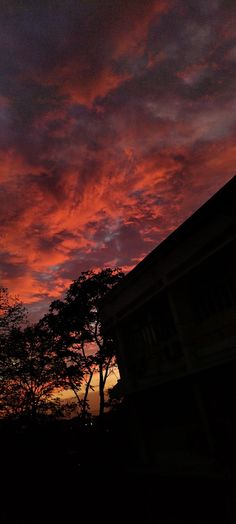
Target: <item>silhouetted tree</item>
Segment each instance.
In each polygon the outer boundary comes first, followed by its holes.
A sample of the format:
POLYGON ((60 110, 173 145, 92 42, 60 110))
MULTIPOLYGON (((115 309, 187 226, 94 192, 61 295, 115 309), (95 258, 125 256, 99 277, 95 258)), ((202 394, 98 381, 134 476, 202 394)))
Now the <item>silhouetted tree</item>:
POLYGON ((0 287, 0 339, 1 349, 2 349, 7 336, 10 333, 11 329, 16 328, 27 322, 27 312, 21 301, 17 297, 13 297, 8 294, 8 288, 0 287))
POLYGON ((60 363, 60 373, 63 378, 65 389, 71 389, 76 397, 78 407, 81 416, 85 417, 88 410, 88 404, 87 399, 88 391, 92 377, 92 371, 90 368, 90 357, 84 355, 83 342, 80 342, 75 333, 71 333, 68 324, 68 320, 64 312, 63 302, 55 301, 50 308, 50 313, 45 315, 39 322, 39 326, 44 332, 55 352, 60 363), (90 374, 89 379, 87 379, 88 373, 90 374), (80 387, 83 381, 83 388, 80 387))
MULTIPOLYGON (((67 386, 67 378, 60 359, 47 332, 38 325, 34 326, 26 326, 26 310, 18 300, 11 300, 5 288, 1 293, 0 338, 0 415, 5 416, 24 416, 33 420, 44 414, 62 415, 62 406, 55 393, 67 386)), ((82 378, 78 372, 78 380, 82 378)))
POLYGON ((72 375, 68 378, 71 382, 71 388, 76 394, 81 410, 82 414, 85 414, 88 406, 88 394, 93 376, 97 371, 99 379, 100 417, 103 414, 105 405, 105 395, 104 391, 107 378, 112 366, 115 364, 115 351, 114 340, 108 336, 103 334, 101 328, 101 308, 102 302, 107 293, 116 285, 120 282, 124 275, 122 271, 118 268, 112 269, 108 267, 99 272, 91 271, 83 272, 79 278, 72 283, 63 301, 54 301, 51 305, 49 314, 43 320, 54 333, 55 338, 57 338, 58 349, 64 359, 66 357, 71 364, 68 368, 72 375), (85 388, 83 398, 78 394, 77 386, 74 382, 76 375, 76 367, 77 363, 82 367, 85 379, 85 388))
POLYGON ((1 287, 0 290, 0 412, 2 415, 7 413, 7 403, 10 398, 9 376, 10 364, 10 355, 9 353, 11 333, 19 329, 19 326, 26 321, 26 311, 19 299, 9 296, 8 289, 1 287))

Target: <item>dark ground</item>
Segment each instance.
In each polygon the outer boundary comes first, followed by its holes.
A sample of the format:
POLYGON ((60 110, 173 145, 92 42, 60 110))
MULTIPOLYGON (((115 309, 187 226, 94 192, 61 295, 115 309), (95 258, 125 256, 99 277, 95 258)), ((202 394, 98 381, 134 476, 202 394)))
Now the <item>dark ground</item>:
POLYGON ((1 491, 0 524, 76 523, 85 522, 119 523, 123 522, 151 524, 179 523, 183 524, 224 523, 235 523, 234 492, 235 488, 232 481, 205 479, 160 478, 155 474, 140 471, 118 418, 114 417, 107 421, 102 431, 95 425, 81 428, 76 420, 41 423, 31 427, 17 423, 0 423, 1 443, 1 491))

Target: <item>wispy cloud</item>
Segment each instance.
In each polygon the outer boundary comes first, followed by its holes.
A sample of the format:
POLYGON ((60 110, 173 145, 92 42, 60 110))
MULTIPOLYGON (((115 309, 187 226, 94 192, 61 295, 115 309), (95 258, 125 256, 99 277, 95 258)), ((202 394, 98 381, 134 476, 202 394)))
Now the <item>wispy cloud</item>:
POLYGON ((14 1, 4 2, 1 11, 0 45, 1 49, 0 133, 1 277, 3 283, 29 303, 38 315, 54 297, 59 296, 72 279, 77 277, 80 271, 109 264, 131 267, 232 176, 235 171, 236 145, 236 86, 235 75, 236 55, 235 4, 219 0, 188 0, 112 1, 70 2, 21 3, 14 1))

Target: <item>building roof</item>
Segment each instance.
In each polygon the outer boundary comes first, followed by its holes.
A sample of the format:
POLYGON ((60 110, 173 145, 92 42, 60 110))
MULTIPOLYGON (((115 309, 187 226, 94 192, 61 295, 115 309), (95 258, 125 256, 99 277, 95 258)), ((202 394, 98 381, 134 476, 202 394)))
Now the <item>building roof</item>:
POLYGON ((170 253, 174 252, 179 245, 186 242, 204 227, 204 231, 209 222, 214 226, 215 217, 219 216, 222 223, 222 216, 232 220, 232 224, 235 229, 236 207, 236 174, 227 183, 199 208, 184 222, 156 247, 126 275, 123 281, 110 292, 105 300, 105 303, 110 302, 125 289, 144 272, 158 260, 167 258, 170 253))

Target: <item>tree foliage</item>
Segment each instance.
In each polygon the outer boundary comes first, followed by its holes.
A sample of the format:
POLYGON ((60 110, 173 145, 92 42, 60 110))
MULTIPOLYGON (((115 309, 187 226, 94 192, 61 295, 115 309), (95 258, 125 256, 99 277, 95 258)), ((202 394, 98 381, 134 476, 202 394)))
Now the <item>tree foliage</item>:
POLYGON ((98 373, 100 405, 99 414, 103 415, 105 404, 105 395, 104 391, 107 378, 115 361, 115 349, 114 340, 107 335, 102 333, 101 318, 101 308, 103 299, 112 288, 120 282, 124 275, 122 271, 118 268, 112 269, 108 267, 99 272, 91 271, 83 272, 78 279, 73 281, 67 292, 64 301, 54 301, 51 305, 49 314, 42 320, 52 332, 57 340, 57 345, 58 351, 63 357, 67 359, 67 368, 70 373, 68 378, 72 389, 76 395, 82 414, 87 413, 88 403, 88 395, 94 374, 98 373), (77 367, 83 370, 85 380, 84 395, 78 394, 78 390, 76 382, 77 372, 77 367))
POLYGON ((56 396, 56 392, 70 388, 75 394, 81 415, 85 417, 89 412, 88 393, 93 388, 92 381, 94 376, 98 377, 100 405, 99 415, 103 415, 105 404, 105 387, 108 376, 115 364, 115 347, 114 340, 106 334, 102 333, 101 318, 101 309, 104 298, 110 290, 120 282, 124 275, 120 269, 105 268, 99 272, 91 271, 83 272, 78 279, 73 281, 66 294, 65 299, 52 302, 49 312, 34 326, 27 325, 27 315, 25 309, 20 301, 9 297, 7 290, 2 288, 0 292, 0 414, 5 416, 10 415, 23 415, 31 419, 39 417, 44 414, 59 414, 61 404, 56 396))
POLYGON ((27 323, 27 312, 21 301, 16 297, 10 297, 7 288, 0 287, 0 339, 1 347, 3 346, 4 342, 7 338, 7 336, 11 331, 11 329, 16 328, 22 325, 27 323))
POLYGON ((1 297, 0 336, 0 416, 23 416, 32 419, 38 418, 43 415, 62 414, 61 404, 56 396, 55 392, 66 387, 67 382, 63 365, 57 354, 52 338, 39 325, 33 326, 26 326, 26 310, 18 300, 11 300, 6 290, 2 290, 1 297))

